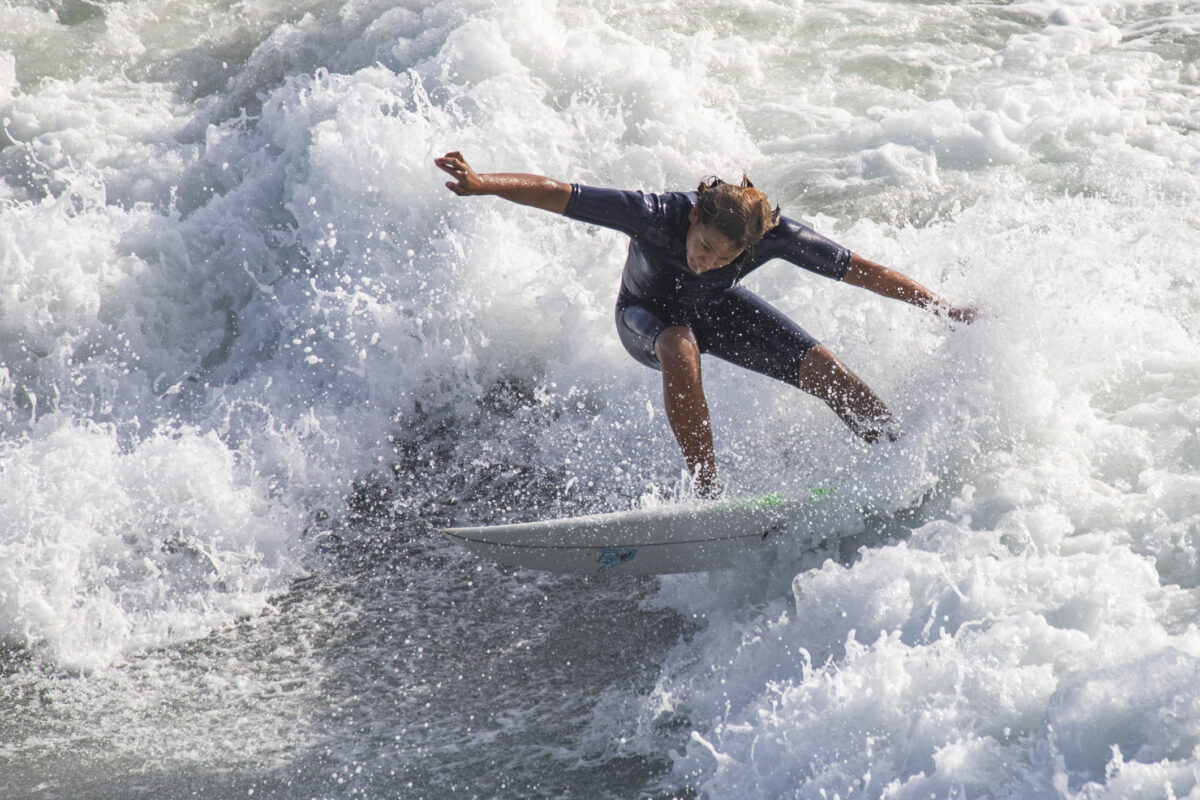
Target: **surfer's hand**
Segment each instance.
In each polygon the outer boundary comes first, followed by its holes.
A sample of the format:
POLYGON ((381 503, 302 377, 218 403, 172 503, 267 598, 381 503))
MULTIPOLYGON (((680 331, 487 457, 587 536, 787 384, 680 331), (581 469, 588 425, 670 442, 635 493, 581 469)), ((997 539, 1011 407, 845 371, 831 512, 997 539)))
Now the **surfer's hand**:
POLYGON ((945 312, 950 319, 967 324, 973 323, 977 317, 978 311, 973 307, 967 306, 965 307, 948 307, 945 312))
POLYGON ((976 309, 972 306, 953 306, 943 300, 938 299, 933 303, 931 307, 934 313, 939 316, 944 316, 954 321, 966 324, 971 324, 976 320, 978 313, 976 309))
POLYGON ((446 187, 459 196, 486 194, 485 184, 469 165, 461 153, 457 151, 453 151, 439 158, 434 159, 435 165, 456 179, 445 183, 446 187))

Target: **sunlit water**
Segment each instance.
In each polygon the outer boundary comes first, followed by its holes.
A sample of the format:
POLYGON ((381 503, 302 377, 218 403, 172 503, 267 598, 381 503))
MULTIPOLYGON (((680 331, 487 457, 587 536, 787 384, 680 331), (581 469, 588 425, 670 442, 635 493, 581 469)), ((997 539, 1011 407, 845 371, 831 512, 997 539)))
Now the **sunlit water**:
POLYGON ((0 6, 0 795, 7 797, 265 797, 1200 798, 1200 107, 1200 3, 1030 3, 481 1, 322 3, 44 0, 0 6), (829 546, 806 554, 784 536, 765 557, 726 572, 648 580, 567 579, 480 563, 439 538, 435 527, 626 508, 678 492, 681 461, 661 411, 659 380, 620 349, 611 316, 626 241, 619 236, 488 198, 454 198, 431 158, 459 148, 479 169, 536 171, 571 181, 661 191, 746 171, 790 216, 982 313, 968 328, 777 263, 747 282, 844 358, 894 408, 906 433, 898 443, 863 446, 815 399, 717 362, 704 362, 720 463, 733 493, 838 487, 820 513, 829 546))

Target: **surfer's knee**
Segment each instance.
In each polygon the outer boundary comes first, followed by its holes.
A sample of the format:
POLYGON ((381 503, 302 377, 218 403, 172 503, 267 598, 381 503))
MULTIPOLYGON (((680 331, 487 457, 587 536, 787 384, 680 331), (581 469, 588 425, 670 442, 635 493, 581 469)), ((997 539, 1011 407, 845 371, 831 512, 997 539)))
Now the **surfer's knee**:
POLYGON ((799 388, 827 402, 833 401, 850 384, 858 380, 825 346, 815 345, 806 353, 800 363, 797 378, 797 384, 799 388))
POLYGON ((654 340, 655 355, 664 371, 698 368, 701 354, 699 344, 690 328, 678 325, 665 328, 654 340))

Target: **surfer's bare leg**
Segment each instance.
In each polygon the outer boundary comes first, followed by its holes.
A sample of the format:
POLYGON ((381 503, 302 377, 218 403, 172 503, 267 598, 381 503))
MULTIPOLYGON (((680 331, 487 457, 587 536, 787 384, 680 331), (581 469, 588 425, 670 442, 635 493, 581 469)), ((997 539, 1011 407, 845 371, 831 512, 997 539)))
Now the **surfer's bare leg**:
POLYGON ((716 478, 715 456, 709 410, 701 381, 700 348, 691 330, 684 326, 673 326, 665 329, 655 338, 654 349, 663 373, 664 406, 669 424, 683 453, 688 469, 697 480, 697 491, 703 496, 713 495, 719 490, 716 478))
POLYGON ((809 350, 802 360, 799 369, 799 383, 801 388, 822 400, 843 420, 852 431, 867 442, 874 442, 885 432, 889 439, 896 439, 890 411, 872 390, 825 347, 818 345, 809 350))

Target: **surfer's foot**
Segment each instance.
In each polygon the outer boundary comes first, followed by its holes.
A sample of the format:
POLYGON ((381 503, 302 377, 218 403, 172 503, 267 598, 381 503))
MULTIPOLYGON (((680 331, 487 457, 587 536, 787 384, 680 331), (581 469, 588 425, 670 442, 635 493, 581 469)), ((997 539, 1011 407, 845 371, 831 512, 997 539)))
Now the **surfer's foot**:
POLYGON ((719 499, 724 493, 724 485, 712 474, 706 474, 702 471, 696 475, 693 484, 693 488, 697 496, 703 499, 708 500, 719 499))
POLYGON ((889 442, 895 442, 902 438, 903 432, 889 419, 884 425, 853 429, 866 442, 873 444, 882 440, 889 442))
POLYGON ((857 376, 823 346, 817 344, 802 358, 796 384, 805 391, 824 401, 857 436, 869 443, 873 443, 885 435, 890 442, 899 438, 891 413, 881 399, 857 376))

